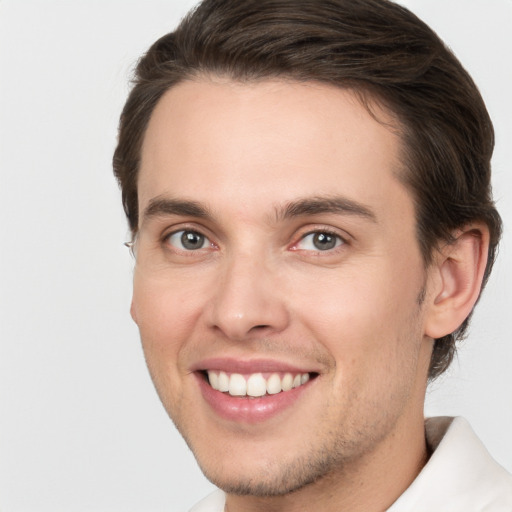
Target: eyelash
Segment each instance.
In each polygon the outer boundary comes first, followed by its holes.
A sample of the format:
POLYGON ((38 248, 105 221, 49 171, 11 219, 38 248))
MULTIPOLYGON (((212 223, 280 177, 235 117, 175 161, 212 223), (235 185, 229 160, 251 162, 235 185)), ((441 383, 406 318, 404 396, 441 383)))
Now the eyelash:
POLYGON ((310 230, 301 236, 298 242, 295 242, 290 248, 290 250, 297 251, 303 251, 313 253, 317 255, 326 254, 324 255, 332 254, 340 250, 344 246, 348 244, 347 239, 336 232, 332 230, 323 228, 317 228, 319 229, 310 230), (327 249, 302 249, 298 247, 305 239, 312 235, 326 235, 335 239, 335 246, 331 248, 327 249))
MULTIPOLYGON (((348 242, 346 238, 333 230, 320 227, 317 229, 313 229, 301 235, 297 241, 288 246, 288 250, 319 255, 330 255, 342 249, 348 242), (298 246, 311 235, 324 235, 335 238, 335 243, 334 247, 326 249, 320 249, 316 248, 310 249, 304 249, 298 246)), ((204 234, 201 230, 187 226, 165 233, 162 237, 161 242, 164 246, 168 245, 172 247, 172 250, 178 251, 182 254, 191 255, 195 253, 199 253, 205 249, 218 247, 210 237, 204 234), (178 247, 171 243, 171 239, 181 234, 181 238, 186 233, 192 234, 203 238, 203 245, 196 249, 190 249, 178 247)))
POLYGON ((210 239, 210 237, 206 236, 199 230, 192 228, 183 227, 183 228, 167 233, 162 237, 162 245, 171 245, 174 249, 186 254, 187 253, 193 253, 198 252, 208 247, 215 247, 214 243, 210 239), (171 243, 171 239, 176 236, 181 234, 181 238, 183 235, 188 234, 195 235, 203 238, 203 245, 196 249, 189 249, 177 247, 171 243))

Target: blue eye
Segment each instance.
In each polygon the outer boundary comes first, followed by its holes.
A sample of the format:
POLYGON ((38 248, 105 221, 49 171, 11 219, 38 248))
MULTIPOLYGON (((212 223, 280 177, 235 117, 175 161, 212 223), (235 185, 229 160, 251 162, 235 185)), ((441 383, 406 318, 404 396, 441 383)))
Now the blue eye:
POLYGON ((170 234, 167 238, 168 243, 173 246, 181 250, 192 251, 202 249, 211 245, 211 243, 209 239, 200 233, 190 230, 181 230, 174 233, 170 234))
POLYGON ((335 248, 345 243, 340 236, 327 232, 318 231, 305 235, 296 246, 298 249, 314 251, 327 251, 335 248))

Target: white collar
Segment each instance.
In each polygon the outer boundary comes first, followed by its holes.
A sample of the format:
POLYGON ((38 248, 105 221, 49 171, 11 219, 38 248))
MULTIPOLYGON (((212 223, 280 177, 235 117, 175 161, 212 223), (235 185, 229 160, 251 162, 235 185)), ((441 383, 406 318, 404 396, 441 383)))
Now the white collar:
POLYGON ((425 424, 427 443, 433 452, 429 461, 411 485, 391 507, 387 512, 431 512, 435 511, 458 512, 488 511, 497 512, 512 512, 512 476, 495 462, 464 418, 437 417, 426 419, 425 424))

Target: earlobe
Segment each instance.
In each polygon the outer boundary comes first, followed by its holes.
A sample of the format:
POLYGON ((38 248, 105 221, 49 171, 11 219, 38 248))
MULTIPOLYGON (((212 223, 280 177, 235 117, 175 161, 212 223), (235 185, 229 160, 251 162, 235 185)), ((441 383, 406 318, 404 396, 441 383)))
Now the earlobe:
POLYGON ((425 334, 434 339, 440 338, 453 332, 460 326, 469 315, 478 299, 487 262, 489 242, 489 233, 486 225, 472 225, 455 233, 455 240, 440 249, 435 257, 432 271, 435 275, 431 281, 433 288, 431 292, 431 303, 426 319, 425 334))
POLYGON ((135 305, 133 299, 132 300, 130 308, 130 314, 134 322, 138 325, 136 310, 135 305))

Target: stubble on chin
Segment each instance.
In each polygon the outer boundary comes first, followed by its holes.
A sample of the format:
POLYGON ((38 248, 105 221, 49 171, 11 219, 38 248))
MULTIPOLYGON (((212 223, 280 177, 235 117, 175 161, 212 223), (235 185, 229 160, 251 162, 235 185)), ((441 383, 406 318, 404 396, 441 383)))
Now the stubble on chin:
POLYGON ((334 473, 341 474, 345 465, 344 459, 337 454, 337 450, 328 449, 325 447, 320 450, 300 456, 292 456, 289 461, 278 460, 269 462, 263 467, 253 471, 258 474, 243 474, 235 475, 236 467, 230 469, 229 473, 224 471, 219 467, 218 469, 207 467, 199 462, 201 469, 208 480, 228 494, 239 496, 251 496, 264 498, 285 496, 298 491, 306 487, 316 483, 334 473))

